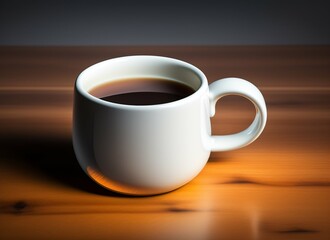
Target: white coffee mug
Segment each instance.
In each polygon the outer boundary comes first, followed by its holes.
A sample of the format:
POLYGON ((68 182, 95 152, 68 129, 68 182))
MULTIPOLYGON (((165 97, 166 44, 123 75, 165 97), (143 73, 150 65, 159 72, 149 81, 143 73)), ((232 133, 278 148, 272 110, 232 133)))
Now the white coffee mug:
POLYGON ((104 187, 117 192, 134 195, 151 195, 167 192, 180 187, 192 180, 203 168, 208 160, 211 151, 225 151, 240 148, 253 142, 261 133, 265 126, 267 118, 267 112, 264 99, 260 91, 252 84, 245 80, 237 78, 227 78, 213 82, 208 86, 207 78, 198 68, 186 62, 166 57, 141 55, 116 58, 97 63, 83 71, 78 77, 75 84, 73 122, 73 144, 76 156, 82 168, 91 178, 104 187), (163 78, 169 81, 178 81, 189 86, 194 89, 194 93, 182 99, 168 103, 152 105, 129 105, 114 103, 102 100, 90 94, 89 90, 98 85, 123 78, 127 79, 138 77, 152 77, 163 78), (219 136, 211 136, 210 118, 215 114, 215 105, 218 99, 227 95, 240 95, 250 100, 256 108, 256 114, 253 122, 247 129, 235 134, 219 136))

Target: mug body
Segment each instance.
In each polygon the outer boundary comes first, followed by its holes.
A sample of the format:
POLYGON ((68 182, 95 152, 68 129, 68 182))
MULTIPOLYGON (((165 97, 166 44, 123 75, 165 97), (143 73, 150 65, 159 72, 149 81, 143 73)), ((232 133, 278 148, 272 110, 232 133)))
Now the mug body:
POLYGON ((207 146, 210 134, 208 87, 206 76, 198 69, 187 63, 170 58, 154 56, 131 56, 112 59, 96 64, 88 68, 79 75, 75 85, 73 121, 73 145, 78 161, 83 169, 94 181, 111 190, 127 194, 138 195, 149 195, 167 192, 180 187, 190 181, 202 170, 210 155, 210 150, 207 146), (140 106, 120 104, 105 101, 91 95, 88 91, 94 87, 106 82, 117 81, 124 78, 133 80, 138 77, 148 77, 163 78, 169 81, 178 81, 190 86, 195 90, 193 94, 177 101, 161 104, 140 106))

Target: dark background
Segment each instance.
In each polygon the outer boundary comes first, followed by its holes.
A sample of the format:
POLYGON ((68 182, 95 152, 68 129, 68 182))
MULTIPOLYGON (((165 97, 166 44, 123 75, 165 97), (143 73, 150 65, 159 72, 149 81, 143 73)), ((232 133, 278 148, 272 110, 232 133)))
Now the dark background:
POLYGON ((274 44, 278 45, 303 44, 330 44, 330 10, 328 1, 317 0, 309 1, 299 1, 295 0, 283 1, 242 1, 238 0, 224 1, 144 1, 129 1, 125 0, 117 1, 53 1, 32 1, 2 0, 0 4, 0 45, 172 45, 245 45, 274 44))

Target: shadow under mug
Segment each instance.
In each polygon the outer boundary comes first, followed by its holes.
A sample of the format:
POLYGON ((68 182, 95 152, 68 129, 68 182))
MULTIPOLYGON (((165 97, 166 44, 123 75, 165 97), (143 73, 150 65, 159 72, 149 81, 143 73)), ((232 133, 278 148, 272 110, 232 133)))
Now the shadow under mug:
POLYGON ((91 66, 82 72, 78 77, 75 84, 74 97, 73 126, 73 144, 76 156, 80 165, 90 178, 106 188, 125 194, 136 195, 150 195, 164 193, 180 187, 192 180, 203 168, 208 160, 211 151, 225 151, 240 148, 253 142, 261 133, 265 126, 267 118, 267 111, 264 99, 260 91, 252 84, 245 80, 237 78, 227 78, 216 81, 209 85, 205 76, 199 69, 188 63, 167 57, 138 55, 116 58, 104 61, 91 66), (129 105, 114 103, 102 100, 90 94, 89 90, 104 83, 124 78, 128 79, 138 77, 154 77, 177 81, 187 85, 194 89, 194 93, 182 99, 168 103, 152 105, 129 105), (211 135, 210 117, 214 116, 216 101, 225 95, 240 95, 250 100, 256 108, 256 114, 253 122, 247 129, 235 134, 219 136, 211 135))

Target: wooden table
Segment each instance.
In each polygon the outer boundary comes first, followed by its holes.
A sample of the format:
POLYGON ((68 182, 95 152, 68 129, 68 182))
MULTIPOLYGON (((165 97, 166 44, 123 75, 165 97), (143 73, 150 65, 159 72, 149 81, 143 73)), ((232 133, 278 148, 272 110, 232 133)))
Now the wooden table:
MULTIPOLYGON (((188 46, 114 47, 0 47, 0 239, 190 239, 330 239, 330 75, 330 46, 260 46, 246 47, 188 46), (187 61, 199 67, 207 76, 210 82, 223 77, 234 76, 242 77, 256 84, 262 91, 268 104, 269 118, 265 131, 259 139, 251 145, 239 150, 212 154, 205 168, 198 177, 184 187, 170 193, 151 197, 127 197, 110 192, 92 182, 79 167, 72 149, 71 136, 72 91, 76 76, 86 67, 99 61, 119 56, 134 54, 151 54, 169 56, 187 61)), ((247 100, 237 97, 226 97, 217 104, 218 114, 212 119, 213 133, 230 133, 244 129, 251 122, 254 115, 254 108, 247 100)))

